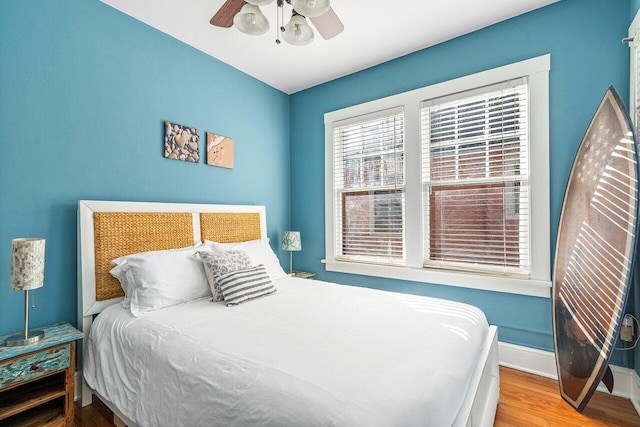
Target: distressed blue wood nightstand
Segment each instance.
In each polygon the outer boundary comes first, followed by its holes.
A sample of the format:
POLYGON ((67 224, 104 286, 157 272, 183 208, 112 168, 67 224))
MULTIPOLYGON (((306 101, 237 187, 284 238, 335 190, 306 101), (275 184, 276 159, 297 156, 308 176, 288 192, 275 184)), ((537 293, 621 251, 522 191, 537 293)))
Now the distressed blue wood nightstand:
POLYGON ((11 335, 0 336, 0 426, 25 425, 62 426, 73 426, 74 418, 74 382, 76 341, 83 338, 84 334, 65 322, 41 328, 45 334, 43 339, 33 344, 16 347, 8 347, 4 344, 6 338, 11 335))

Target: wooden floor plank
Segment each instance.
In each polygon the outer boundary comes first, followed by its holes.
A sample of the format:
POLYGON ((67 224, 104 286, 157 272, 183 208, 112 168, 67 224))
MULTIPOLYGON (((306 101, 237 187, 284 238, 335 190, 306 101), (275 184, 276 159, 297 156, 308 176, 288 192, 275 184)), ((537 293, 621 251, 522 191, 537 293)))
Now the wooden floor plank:
MULTIPOLYGON (((613 427, 640 427, 640 418, 629 400, 597 391, 582 414, 578 413, 560 397, 557 381, 508 368, 500 367, 500 401, 496 416, 495 427, 613 427)), ((75 422, 75 427, 114 427, 113 415, 103 403, 94 398, 94 404, 81 408, 77 402, 75 422)))
POLYGON ((557 381, 508 368, 500 367, 501 382, 500 402, 496 416, 495 427, 518 426, 550 426, 575 427, 592 426, 596 427, 605 426, 640 426, 640 419, 631 402, 627 399, 600 392, 596 392, 583 413, 579 413, 560 397, 557 381))

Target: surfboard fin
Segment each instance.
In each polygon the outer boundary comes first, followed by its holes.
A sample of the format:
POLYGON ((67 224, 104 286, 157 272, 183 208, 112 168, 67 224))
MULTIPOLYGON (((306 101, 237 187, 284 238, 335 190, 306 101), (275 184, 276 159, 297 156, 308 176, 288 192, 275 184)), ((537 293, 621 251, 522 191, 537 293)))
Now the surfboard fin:
POLYGON ((614 384, 614 379, 611 368, 607 365, 604 375, 601 381, 606 387, 610 393, 612 393, 614 384))

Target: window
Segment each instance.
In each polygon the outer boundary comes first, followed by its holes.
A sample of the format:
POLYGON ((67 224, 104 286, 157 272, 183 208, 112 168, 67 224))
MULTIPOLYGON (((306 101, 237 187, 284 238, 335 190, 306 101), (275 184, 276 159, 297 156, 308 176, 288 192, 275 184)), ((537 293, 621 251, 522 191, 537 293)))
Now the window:
POLYGON ((551 58, 547 55, 325 114, 326 167, 325 184, 326 270, 548 297, 550 297, 550 269, 548 137, 548 74, 551 58))
POLYGON ((388 111, 370 116, 335 124, 333 140, 335 165, 334 172, 334 190, 337 222, 335 251, 336 259, 398 264, 404 263, 404 164, 403 121, 402 111, 388 111))
POLYGON ((471 95, 463 92, 454 96, 424 101, 421 108, 421 136, 422 150, 424 237, 425 267, 529 276, 528 144, 528 85, 525 78, 491 87, 484 88, 480 94, 471 95))

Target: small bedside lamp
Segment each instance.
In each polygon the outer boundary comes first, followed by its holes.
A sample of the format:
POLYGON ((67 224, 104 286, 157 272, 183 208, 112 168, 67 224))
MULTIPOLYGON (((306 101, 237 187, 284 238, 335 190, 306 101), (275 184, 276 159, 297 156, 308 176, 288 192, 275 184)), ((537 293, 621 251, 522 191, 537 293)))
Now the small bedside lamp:
POLYGON ((301 239, 299 231, 286 231, 283 233, 281 249, 283 250, 290 251, 290 275, 294 274, 293 273, 292 266, 292 251, 301 251, 301 239))
POLYGON ((28 330, 28 302, 29 290, 37 289, 43 286, 44 272, 45 239, 39 238, 21 238, 12 240, 10 287, 11 290, 21 290, 25 291, 25 310, 24 333, 13 335, 6 339, 5 346, 21 346, 34 343, 43 338, 44 334, 42 330, 28 330))

